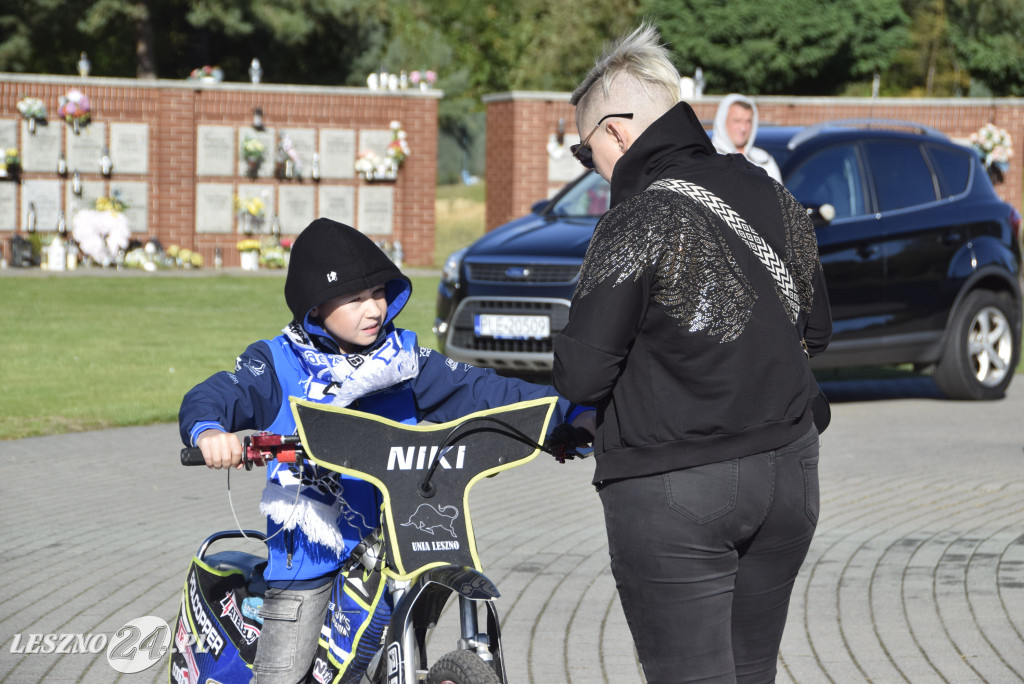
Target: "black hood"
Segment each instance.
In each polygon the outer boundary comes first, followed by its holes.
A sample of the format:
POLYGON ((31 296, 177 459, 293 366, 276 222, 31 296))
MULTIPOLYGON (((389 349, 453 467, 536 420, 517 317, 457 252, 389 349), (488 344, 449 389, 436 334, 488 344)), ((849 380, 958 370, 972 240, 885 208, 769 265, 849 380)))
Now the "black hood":
POLYGON ((411 282, 370 238, 354 228, 326 218, 318 218, 299 234, 292 247, 284 291, 286 302, 296 321, 304 324, 308 312, 314 307, 335 297, 385 285, 388 305, 388 322, 395 317, 408 300, 411 293, 411 282))
POLYGON ((611 185, 611 207, 643 191, 654 181, 663 178, 690 179, 709 170, 709 161, 713 168, 726 159, 719 155, 690 105, 681 101, 649 126, 632 144, 613 169, 611 185))

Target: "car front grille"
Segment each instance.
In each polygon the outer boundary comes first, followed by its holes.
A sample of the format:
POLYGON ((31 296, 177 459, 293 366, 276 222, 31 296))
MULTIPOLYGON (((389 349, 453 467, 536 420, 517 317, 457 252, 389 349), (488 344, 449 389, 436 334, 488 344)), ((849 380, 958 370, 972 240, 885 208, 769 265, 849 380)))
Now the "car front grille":
POLYGON ((476 282, 523 283, 573 283, 577 277, 580 268, 578 264, 526 264, 504 263, 467 263, 468 279, 476 282))
POLYGON ((495 297, 491 298, 470 297, 459 304, 446 340, 445 351, 452 358, 477 365, 511 369, 550 370, 553 349, 552 338, 563 329, 567 323, 570 302, 564 299, 495 297), (474 330, 475 317, 480 314, 547 315, 550 321, 551 338, 518 340, 483 338, 477 337, 474 330))

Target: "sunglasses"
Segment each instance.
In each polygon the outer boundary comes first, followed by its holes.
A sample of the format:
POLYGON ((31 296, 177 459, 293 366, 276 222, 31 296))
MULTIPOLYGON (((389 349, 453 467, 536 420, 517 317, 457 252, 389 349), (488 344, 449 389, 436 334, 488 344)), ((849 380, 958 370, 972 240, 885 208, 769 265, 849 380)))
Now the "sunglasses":
POLYGON ((604 121, 610 118, 616 118, 633 119, 634 113, 624 113, 622 114, 609 114, 602 117, 581 143, 570 146, 570 152, 586 169, 593 170, 595 167, 591 148, 589 146, 589 141, 604 121))

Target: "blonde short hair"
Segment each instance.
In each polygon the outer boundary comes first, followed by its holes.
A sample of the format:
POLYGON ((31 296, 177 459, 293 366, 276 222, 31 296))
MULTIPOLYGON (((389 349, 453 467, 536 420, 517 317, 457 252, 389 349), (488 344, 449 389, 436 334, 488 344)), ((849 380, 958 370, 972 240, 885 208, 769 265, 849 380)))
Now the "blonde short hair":
POLYGON ((629 34, 610 43, 580 84, 572 93, 570 103, 576 107, 577 124, 598 119, 598 111, 606 115, 605 109, 634 112, 633 124, 642 130, 679 102, 679 74, 672 63, 668 49, 661 43, 657 28, 644 21, 639 27, 629 34))

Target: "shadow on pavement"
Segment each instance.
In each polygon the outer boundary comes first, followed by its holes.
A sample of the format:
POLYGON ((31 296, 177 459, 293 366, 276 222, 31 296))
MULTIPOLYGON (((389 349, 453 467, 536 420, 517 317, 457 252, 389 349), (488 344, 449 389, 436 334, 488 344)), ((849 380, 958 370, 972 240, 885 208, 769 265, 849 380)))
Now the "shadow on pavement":
POLYGON ((830 402, 845 402, 902 399, 945 399, 931 377, 923 376, 912 377, 846 380, 823 380, 818 383, 830 402))

